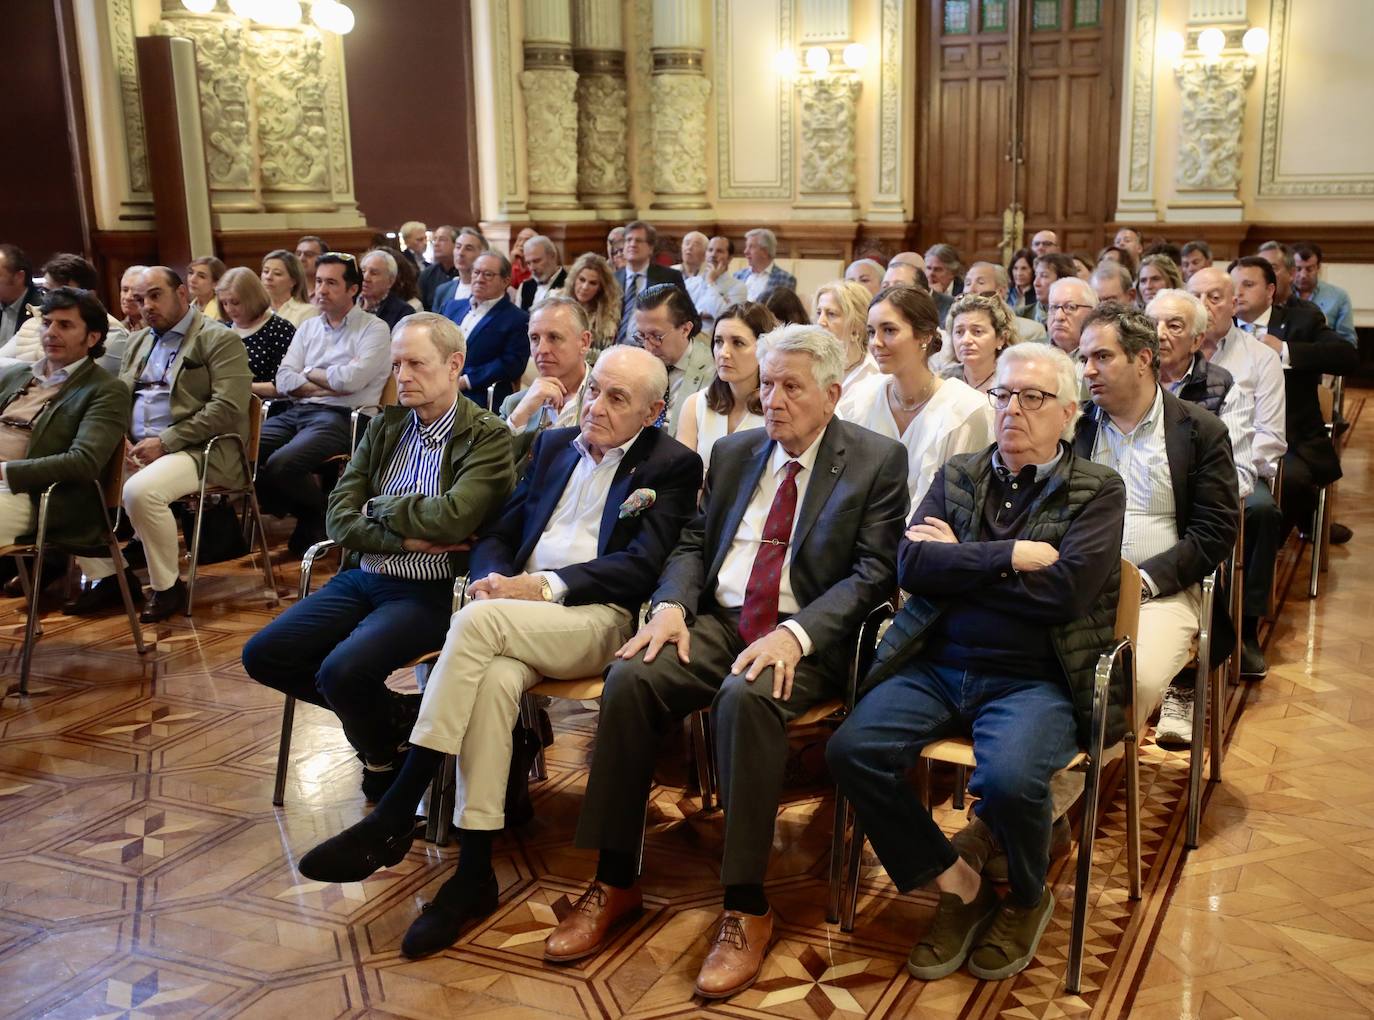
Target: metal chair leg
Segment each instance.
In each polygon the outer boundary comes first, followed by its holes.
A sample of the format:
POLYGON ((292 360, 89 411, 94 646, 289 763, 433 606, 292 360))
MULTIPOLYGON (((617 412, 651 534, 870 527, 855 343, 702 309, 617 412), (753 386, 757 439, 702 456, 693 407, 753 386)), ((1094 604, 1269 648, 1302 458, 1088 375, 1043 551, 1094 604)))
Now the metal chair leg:
POLYGON ((1190 752, 1188 808, 1185 846, 1189 849, 1197 848, 1200 817, 1204 751, 1208 710, 1210 701, 1209 690, 1210 672, 1205 654, 1207 650, 1200 646, 1195 686, 1192 727, 1192 744, 1190 752))
POLYGON ((256 532, 262 558, 265 584, 274 603, 279 603, 280 599, 275 583, 275 579, 264 522, 254 490, 247 490, 246 496, 256 532))
POLYGON ((116 568, 115 575, 137 652, 141 655, 147 652, 143 634, 135 608, 125 569, 118 548, 117 540, 112 531, 108 534, 108 545, 116 568))
POLYGON ((296 699, 288 694, 284 704, 277 760, 275 783, 272 804, 277 807, 283 806, 293 726, 296 699))
POLYGON ((1227 685, 1227 670, 1223 667, 1210 684, 1211 703, 1209 708, 1210 720, 1210 749, 1209 782, 1219 782, 1222 776, 1224 725, 1224 708, 1227 685))
POLYGON ((965 806, 965 795, 968 778, 966 766, 958 765, 955 769, 955 783, 952 798, 952 805, 955 810, 963 810, 965 806))
POLYGON ((202 536, 203 514, 205 502, 205 480, 203 475, 199 495, 197 499, 188 573, 186 606, 184 614, 188 618, 192 616, 197 575, 199 553, 202 536))
POLYGON ((712 749, 706 734, 705 712, 693 712, 688 719, 689 733, 692 744, 703 812, 710 812, 719 806, 715 801, 711 770, 712 749))
POLYGON ((1139 747, 1136 732, 1131 732, 1126 737, 1127 828, 1128 878, 1130 899, 1140 900, 1142 893, 1140 812, 1139 747))
POLYGON ((853 932, 859 893, 859 879, 865 842, 861 824, 855 812, 849 842, 849 853, 845 883, 847 898, 841 923, 841 931, 847 933, 853 932))
POLYGON ((843 877, 845 858, 845 836, 844 825, 847 814, 847 802, 837 783, 833 790, 835 803, 829 866, 829 878, 826 920, 831 924, 839 923, 842 905, 843 877))
MULTIPOLYGON (((520 711, 521 722, 524 727, 538 732, 538 711, 532 695, 527 692, 521 696, 520 711)), ((543 781, 547 779, 547 770, 542 739, 540 738, 531 770, 531 778, 537 781, 543 781)))
POLYGON ((39 609, 38 604, 42 589, 42 562, 43 558, 42 539, 40 535, 40 546, 34 558, 32 578, 28 578, 22 560, 18 560, 21 580, 21 586, 25 589, 27 597, 27 615, 25 627, 25 637, 21 652, 20 677, 16 692, 22 697, 29 694, 29 676, 34 645, 41 632, 38 619, 39 609))
POLYGON ((932 765, 929 759, 923 757, 918 760, 918 794, 928 813, 933 815, 932 790, 932 765))
POLYGON ((1100 789, 1101 765, 1100 756, 1090 762, 1085 784, 1085 803, 1079 845, 1066 985, 1067 992, 1074 994, 1080 991, 1093 851, 1100 789))
POLYGON ((1318 491, 1316 508, 1312 524, 1311 545, 1311 561, 1309 587, 1309 597, 1314 599, 1318 597, 1321 560, 1323 554, 1326 529, 1327 503, 1327 487, 1323 486, 1318 491))

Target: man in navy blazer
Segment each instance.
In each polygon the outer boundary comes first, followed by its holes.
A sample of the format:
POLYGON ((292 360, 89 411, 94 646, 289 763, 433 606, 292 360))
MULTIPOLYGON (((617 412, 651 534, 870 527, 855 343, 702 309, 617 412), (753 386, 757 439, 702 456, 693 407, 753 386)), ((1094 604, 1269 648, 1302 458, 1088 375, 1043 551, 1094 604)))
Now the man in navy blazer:
POLYGON ((656 749, 662 735, 689 713, 711 707, 725 821, 723 865, 724 913, 695 986, 704 998, 723 998, 749 985, 761 968, 774 923, 763 888, 787 757, 786 724, 822 701, 842 695, 847 658, 866 615, 896 592, 896 551, 908 510, 906 454, 900 444, 833 416, 846 362, 840 342, 820 327, 801 325, 778 328, 758 341, 765 428, 739 431, 715 444, 700 512, 686 528, 651 598, 651 619, 619 652, 603 691, 601 723, 575 845, 600 850, 596 878, 545 943, 545 960, 564 963, 592 956, 643 905, 638 882, 638 853, 656 749))
POLYGON ((634 616, 651 591, 695 504, 703 473, 699 456, 653 425, 662 409, 667 374, 660 361, 646 351, 620 345, 601 353, 588 384, 579 428, 549 429, 535 441, 530 469, 496 520, 471 549, 468 603, 453 617, 442 654, 430 675, 403 769, 369 816, 310 852, 300 862, 301 873, 319 882, 360 881, 381 867, 398 863, 411 846, 414 812, 445 754, 458 755, 460 852, 457 871, 408 931, 401 948, 408 957, 424 956, 452 943, 466 924, 495 910, 498 891, 490 860, 491 835, 505 825, 504 806, 514 726, 523 692, 543 677, 570 679, 599 674, 632 633, 634 616))
POLYGON ((441 313, 458 325, 466 340, 468 356, 459 390, 481 406, 495 410, 516 387, 529 360, 528 313, 516 306, 506 292, 510 281, 511 265, 502 254, 486 251, 475 260, 471 275, 471 297, 448 302, 441 313))
POLYGON ((682 291, 691 305, 691 299, 682 275, 678 270, 657 264, 653 259, 657 238, 656 229, 645 221, 636 220, 626 224, 624 236, 625 267, 616 271, 616 279, 621 288, 622 312, 616 342, 625 342, 633 324, 635 300, 639 294, 658 284, 672 284, 682 291))

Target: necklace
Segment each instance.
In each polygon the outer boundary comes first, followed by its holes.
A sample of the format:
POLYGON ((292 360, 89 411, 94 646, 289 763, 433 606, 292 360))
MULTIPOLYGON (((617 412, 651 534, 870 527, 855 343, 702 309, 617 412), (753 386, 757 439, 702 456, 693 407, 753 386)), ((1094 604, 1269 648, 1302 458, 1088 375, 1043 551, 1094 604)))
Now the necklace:
POLYGON ((983 387, 993 376, 996 370, 995 366, 980 382, 973 386, 974 389, 983 392, 983 387))
POLYGON ((900 410, 907 413, 919 412, 932 396, 936 383, 936 378, 932 375, 923 395, 917 400, 909 404, 905 402, 898 396, 895 384, 895 380, 888 385, 888 392, 890 400, 900 410))

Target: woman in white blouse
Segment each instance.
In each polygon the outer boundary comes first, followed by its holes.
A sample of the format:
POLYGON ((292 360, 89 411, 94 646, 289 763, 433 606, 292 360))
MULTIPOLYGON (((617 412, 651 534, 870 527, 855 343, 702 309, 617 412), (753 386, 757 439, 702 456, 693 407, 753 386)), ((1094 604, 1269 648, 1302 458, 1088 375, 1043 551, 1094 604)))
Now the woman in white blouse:
POLYGON ((845 418, 846 399, 861 380, 880 374, 877 364, 867 350, 867 315, 872 296, 866 287, 854 281, 835 280, 821 286, 816 292, 814 306, 814 320, 844 344, 846 369, 842 382, 842 395, 836 412, 845 418))
POLYGON ((261 278, 270 298, 273 312, 298 326, 307 318, 319 314, 319 309, 309 302, 310 287, 300 263, 294 254, 283 249, 277 249, 268 253, 262 261, 261 278))
POLYGON ((716 441, 741 429, 759 428, 764 425, 759 390, 759 365, 756 350, 758 337, 776 328, 776 318, 760 303, 742 302, 726 308, 716 320, 713 329, 712 350, 716 367, 715 376, 706 388, 690 395, 684 404, 677 436, 677 440, 697 452, 705 466, 709 467, 711 451, 716 441))
POLYGON ((993 440, 993 416, 987 397, 959 379, 940 379, 931 372, 927 359, 941 347, 938 312, 930 294, 912 287, 890 287, 877 294, 868 312, 869 348, 882 374, 862 381, 856 386, 847 419, 900 442, 907 448, 909 465, 908 487, 913 509, 920 503, 935 473, 951 455, 985 449, 993 440))
POLYGON ((984 394, 993 386, 996 370, 996 362, 1002 351, 1019 340, 1009 309, 998 297, 965 293, 950 307, 949 318, 954 360, 942 373, 946 378, 957 378, 984 394))

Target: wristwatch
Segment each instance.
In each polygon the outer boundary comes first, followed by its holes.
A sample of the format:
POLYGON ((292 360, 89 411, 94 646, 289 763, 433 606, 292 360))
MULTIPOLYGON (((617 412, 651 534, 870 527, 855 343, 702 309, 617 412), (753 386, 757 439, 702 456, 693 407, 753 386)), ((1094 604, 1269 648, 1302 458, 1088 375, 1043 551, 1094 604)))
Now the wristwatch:
POLYGON ((541 598, 547 602, 553 602, 555 601, 552 587, 546 575, 540 574, 538 577, 541 598))
POLYGON ((661 611, 666 608, 675 608, 683 614, 684 620, 687 614, 685 607, 680 603, 672 601, 666 601, 655 604, 650 611, 649 618, 652 619, 661 611))

